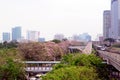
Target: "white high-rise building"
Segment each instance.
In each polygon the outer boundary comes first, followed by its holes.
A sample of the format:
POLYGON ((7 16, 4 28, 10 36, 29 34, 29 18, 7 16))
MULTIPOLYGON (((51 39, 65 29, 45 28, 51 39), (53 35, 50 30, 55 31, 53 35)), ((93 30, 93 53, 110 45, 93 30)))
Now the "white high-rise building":
POLYGON ((111 11, 109 10, 105 10, 103 14, 103 32, 104 40, 106 38, 110 38, 110 34, 111 22, 111 11))
POLYGON ((120 13, 119 15, 120 11, 120 0, 111 0, 111 24, 110 33, 110 37, 116 39, 120 39, 120 13))
POLYGON ((28 31, 27 34, 27 39, 30 41, 38 42, 38 40, 40 36, 40 32, 38 31, 28 31))

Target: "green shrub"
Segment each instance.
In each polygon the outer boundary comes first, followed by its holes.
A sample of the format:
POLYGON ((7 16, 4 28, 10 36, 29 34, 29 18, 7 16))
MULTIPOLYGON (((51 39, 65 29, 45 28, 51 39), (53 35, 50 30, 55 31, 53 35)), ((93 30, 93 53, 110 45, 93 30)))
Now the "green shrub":
POLYGON ((88 55, 84 54, 69 54, 64 56, 63 57, 61 63, 64 64, 72 65, 77 66, 86 66, 90 67, 95 66, 96 67, 97 66, 101 66, 102 64, 102 60, 93 54, 88 55))
POLYGON ((72 66, 71 67, 67 67, 58 69, 53 71, 49 73, 45 76, 41 79, 43 80, 100 80, 97 75, 97 74, 93 68, 84 67, 80 67, 72 66))
POLYGON ((108 72, 106 68, 106 65, 104 64, 102 64, 102 60, 98 57, 93 54, 88 55, 84 54, 70 54, 63 56, 62 60, 60 64, 55 65, 53 71, 61 68, 66 68, 74 66, 78 67, 82 67, 93 68, 95 70, 96 70, 97 73, 95 74, 98 74, 98 77, 103 80, 108 79, 108 72))
POLYGON ((17 50, 18 49, 14 49, 10 48, 12 49, 1 49, 0 52, 0 65, 1 63, 0 68, 0 80, 25 80, 25 74, 24 65, 21 61, 22 59, 17 50))

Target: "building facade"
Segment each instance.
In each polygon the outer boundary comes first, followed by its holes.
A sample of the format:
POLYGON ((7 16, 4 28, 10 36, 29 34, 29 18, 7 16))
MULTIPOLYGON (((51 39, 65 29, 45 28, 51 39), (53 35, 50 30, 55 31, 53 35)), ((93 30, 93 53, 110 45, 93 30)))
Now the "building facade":
POLYGON ((120 37, 120 25, 119 22, 120 24, 119 20, 120 14, 119 15, 120 9, 119 5, 120 7, 120 0, 111 0, 111 25, 110 34, 110 38, 119 39, 120 37))
POLYGON ((40 36, 40 32, 38 31, 27 31, 27 40, 31 41, 38 42, 40 36))
POLYGON ((12 28, 12 40, 20 40, 21 38, 21 27, 19 26, 12 28))
POLYGON ((3 32, 3 41, 10 41, 10 33, 6 32, 3 32))
POLYGON ((111 24, 111 11, 109 10, 105 10, 103 14, 103 33, 104 39, 107 38, 111 37, 110 36, 110 32, 111 24))

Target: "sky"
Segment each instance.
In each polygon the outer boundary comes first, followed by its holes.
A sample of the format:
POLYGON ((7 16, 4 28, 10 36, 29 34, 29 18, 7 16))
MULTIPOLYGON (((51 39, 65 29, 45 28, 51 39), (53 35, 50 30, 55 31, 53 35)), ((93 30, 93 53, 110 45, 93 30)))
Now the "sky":
POLYGON ((101 34, 103 29, 103 11, 105 10, 109 10, 110 8, 110 1, 112 0, 0 0, 0 41, 2 38, 2 32, 10 32, 11 34, 11 28, 15 27, 16 26, 21 26, 22 28, 23 36, 27 36, 26 35, 27 30, 33 30, 40 31, 40 37, 45 37, 47 41, 48 40, 53 39, 53 36, 58 33, 60 34, 64 34, 67 37, 69 37, 75 34, 79 35, 77 34, 87 33, 91 35, 93 40, 94 40, 97 34, 101 34))

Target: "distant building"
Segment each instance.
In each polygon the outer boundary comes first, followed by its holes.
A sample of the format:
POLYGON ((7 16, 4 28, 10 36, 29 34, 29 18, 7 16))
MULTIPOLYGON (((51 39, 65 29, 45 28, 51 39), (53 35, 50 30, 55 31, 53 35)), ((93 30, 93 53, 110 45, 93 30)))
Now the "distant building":
POLYGON ((104 41, 104 37, 103 36, 99 36, 99 41, 104 41))
POLYGON ((38 41, 41 42, 45 42, 45 38, 39 38, 38 41))
POLYGON ((40 36, 40 32, 38 31, 27 31, 27 39, 30 41, 38 42, 38 40, 40 36))
POLYGON ((103 37, 103 35, 101 34, 97 34, 96 39, 96 41, 101 41, 103 37))
POLYGON ((79 35, 74 35, 72 36, 72 40, 76 41, 80 41, 85 42, 91 41, 91 37, 88 33, 84 33, 79 35))
POLYGON ((111 29, 110 31, 111 25, 111 11, 109 10, 105 10, 103 14, 103 34, 104 38, 109 38, 110 36, 110 35, 111 29))
POLYGON ((19 26, 12 28, 12 40, 20 40, 21 38, 21 27, 19 26))
POLYGON ((119 39, 120 39, 120 1, 118 0, 111 0, 111 27, 110 38, 119 39))
POLYGON ((79 35, 76 35, 76 34, 72 36, 72 40, 76 41, 80 41, 80 39, 79 35))
POLYGON ((91 41, 91 37, 88 33, 84 33, 79 35, 80 41, 88 41, 86 42, 91 41))
POLYGON ((54 34, 54 39, 61 40, 61 41, 64 39, 64 35, 62 34, 56 34, 55 36, 54 34))
POLYGON ((6 32, 3 32, 3 41, 10 41, 10 33, 6 32))

